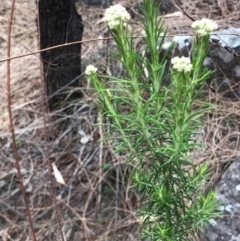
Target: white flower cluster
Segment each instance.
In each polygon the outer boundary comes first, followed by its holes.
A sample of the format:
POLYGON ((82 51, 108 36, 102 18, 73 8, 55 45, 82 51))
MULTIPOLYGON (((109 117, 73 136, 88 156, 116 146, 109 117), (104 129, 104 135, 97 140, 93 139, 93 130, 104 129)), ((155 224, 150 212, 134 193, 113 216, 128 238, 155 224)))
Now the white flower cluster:
POLYGON ((210 32, 211 32, 218 29, 218 26, 213 20, 204 18, 200 20, 198 20, 193 22, 191 26, 196 32, 199 36, 204 36, 210 34, 210 32))
POLYGON ((130 15, 122 5, 116 4, 118 5, 110 6, 110 8, 106 9, 105 15, 103 19, 103 21, 105 21, 107 22, 110 29, 113 29, 120 25, 120 23, 123 23, 124 25, 128 22, 130 21, 130 15))
POLYGON ((92 65, 89 65, 86 67, 85 74, 89 76, 93 74, 97 74, 95 73, 99 70, 97 68, 92 65))
POLYGON ((190 59, 191 58, 184 57, 178 58, 180 57, 174 57, 171 61, 171 62, 173 65, 173 69, 175 69, 179 72, 185 72, 183 73, 190 72, 192 69, 192 65, 190 59))

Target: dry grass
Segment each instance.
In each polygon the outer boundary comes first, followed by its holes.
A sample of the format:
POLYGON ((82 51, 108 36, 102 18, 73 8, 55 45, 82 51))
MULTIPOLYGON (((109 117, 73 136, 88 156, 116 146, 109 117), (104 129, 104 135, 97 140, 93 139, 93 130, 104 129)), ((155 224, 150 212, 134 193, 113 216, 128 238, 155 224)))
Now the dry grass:
MULTIPOLYGON (((106 147, 108 143, 99 143, 98 141, 104 131, 101 127, 93 125, 101 120, 94 104, 94 93, 87 85, 87 81, 83 76, 79 89, 64 89, 69 95, 74 92, 84 94, 82 99, 74 100, 67 98, 58 104, 58 110, 46 115, 47 127, 44 131, 43 122, 45 110, 41 104, 41 85, 39 55, 34 55, 11 61, 11 81, 12 105, 19 158, 21 162, 21 168, 33 218, 38 240, 59 240, 59 229, 56 220, 56 209, 52 201, 52 196, 56 195, 65 240, 95 240, 99 241, 116 240, 139 241, 139 220, 136 214, 140 201, 140 197, 130 189, 131 182, 130 177, 131 170, 134 168, 133 164, 126 164, 124 156, 117 155, 112 148, 106 147), (55 163, 63 176, 67 186, 56 183, 53 191, 51 190, 47 165, 46 145, 49 147, 49 159, 55 163), (92 140, 85 144, 80 143, 82 132, 91 136, 92 140), (44 139, 45 130, 48 134, 48 143, 44 139)), ((1 240, 32 240, 27 219, 14 166, 14 162, 7 110, 6 79, 6 62, 0 62, 0 74, 1 78, 0 89, 1 112, 0 117, 0 139, 1 143, 0 156, 0 234, 1 240)), ((234 102, 217 95, 208 97, 218 107, 215 111, 207 116, 204 131, 204 150, 196 154, 195 163, 208 161, 212 169, 212 178, 208 184, 211 189, 222 174, 226 165, 238 155, 239 137, 239 101, 234 102)), ((38 38, 35 20, 37 11, 34 1, 20 0, 16 3, 13 26, 11 54, 14 56, 35 51, 38 47, 38 38)), ((107 28, 101 21, 103 9, 96 7, 87 7, 83 4, 79 4, 78 9, 83 18, 85 29, 83 40, 101 37, 108 34, 107 28)), ((107 42, 100 41, 87 43, 82 46, 82 54, 83 68, 89 63, 94 63, 111 74, 110 68, 106 61, 107 42)), ((0 22, 2 27, 0 33, 0 60, 6 57, 8 20, 10 8, 10 0, 1 0, 0 5, 0 22)), ((167 18, 166 22, 170 27, 170 34, 189 34, 189 20, 184 17, 176 23, 173 18, 167 18)), ((235 23, 236 11, 228 18, 224 20, 218 17, 218 21, 224 26, 235 23)), ((134 14, 136 1, 122 1, 134 14)), ((214 5, 209 13, 213 14, 220 10, 214 5)), ((190 12, 189 5, 184 5, 184 9, 190 12)), ((135 18, 132 23, 137 27, 137 22, 135 18)), ((194 18, 201 15, 195 11, 194 18)), ((114 71, 119 71, 120 67, 116 67, 114 71)), ((201 13, 205 14, 204 7, 201 13)))

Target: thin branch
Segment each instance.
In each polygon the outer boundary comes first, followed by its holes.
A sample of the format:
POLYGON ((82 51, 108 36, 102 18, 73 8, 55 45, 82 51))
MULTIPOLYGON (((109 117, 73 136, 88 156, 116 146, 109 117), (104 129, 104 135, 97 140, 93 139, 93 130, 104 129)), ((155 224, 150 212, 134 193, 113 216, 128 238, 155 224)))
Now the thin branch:
MULTIPOLYGON (((2 59, 0 59, 0 62, 4 62, 10 60, 16 59, 28 56, 35 55, 39 53, 54 49, 66 46, 77 44, 82 44, 90 42, 101 41, 105 40, 106 41, 113 39, 112 37, 106 37, 107 38, 88 39, 90 40, 77 41, 54 46, 47 48, 39 50, 25 54, 20 55, 11 57, 10 56, 6 58, 2 59)), ((190 36, 192 35, 186 34, 180 34, 177 36, 190 36)), ((223 34, 226 35, 238 36, 239 38, 239 34, 223 34)), ((141 36, 133 36, 133 38, 144 38, 141 36)), ((168 37, 173 37, 176 35, 165 35, 168 37)), ((220 36, 222 34, 217 34, 217 36, 220 36)), ((37 56, 36 56, 36 57, 40 58, 37 56)), ((215 33, 214 35, 216 35, 215 33)), ((194 36, 193 34, 192 36, 194 36)))
POLYGON ((11 9, 10 13, 8 29, 7 42, 7 58, 8 56, 7 65, 7 99, 8 107, 7 105, 8 110, 9 120, 10 129, 12 137, 12 146, 14 154, 15 162, 15 167, 17 171, 18 178, 20 185, 21 192, 24 202, 26 209, 27 214, 31 232, 32 232, 32 237, 33 241, 37 241, 35 233, 34 228, 32 217, 27 198, 26 193, 25 186, 24 188, 23 180, 21 172, 19 158, 17 152, 15 133, 13 121, 11 102, 11 73, 10 64, 11 40, 12 24, 14 9, 15 4, 15 0, 12 0, 11 9))
MULTIPOLYGON (((81 41, 77 41, 69 43, 66 43, 59 45, 54 46, 47 48, 39 50, 26 54, 24 54, 12 57, 8 56, 8 57, 4 59, 0 59, 0 62, 4 62, 6 61, 15 59, 28 56, 33 55, 44 52, 50 50, 66 46, 77 44, 82 44, 87 43, 93 41, 105 40, 109 40, 109 38, 96 38, 98 39, 93 39, 81 41)), ((39 58, 38 55, 37 57, 39 58)))
MULTIPOLYGON (((39 53, 54 49, 59 48, 65 46, 67 46, 77 44, 82 44, 90 42, 98 41, 103 40, 107 41, 114 38, 110 37, 107 37, 105 38, 100 38, 87 40, 81 41, 77 41, 69 43, 65 43, 65 44, 58 45, 44 49, 43 49, 36 51, 25 54, 20 55, 11 57, 10 56, 4 59, 0 59, 0 62, 4 62, 10 60, 16 59, 29 56, 38 54, 39 53)), ((240 37, 240 35, 238 34, 211 34, 217 36, 219 36, 218 37, 222 35, 228 35, 240 37)), ((179 34, 176 36, 193 36, 195 35, 183 34, 179 34)), ((141 36, 133 36, 133 38, 144 38, 141 36)), ((175 37, 175 35, 166 35, 166 37, 175 37)), ((39 58, 38 56, 35 57, 39 58)))

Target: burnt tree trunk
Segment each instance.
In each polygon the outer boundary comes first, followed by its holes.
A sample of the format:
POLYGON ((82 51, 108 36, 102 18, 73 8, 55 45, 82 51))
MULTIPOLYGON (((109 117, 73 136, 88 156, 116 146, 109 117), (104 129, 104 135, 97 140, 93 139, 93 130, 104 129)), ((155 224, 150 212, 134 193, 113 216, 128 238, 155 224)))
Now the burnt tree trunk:
MULTIPOLYGON (((76 11, 75 4, 75 0, 40 0, 39 3, 40 46, 41 50, 42 49, 54 46, 77 41, 81 41, 82 37, 83 28, 81 16, 76 11)), ((75 44, 73 45, 65 46, 46 51, 41 53, 41 57, 43 62, 43 69, 47 95, 49 99, 49 104, 50 110, 55 104, 55 103, 64 98, 61 90, 63 90, 68 87, 78 86, 81 73, 81 64, 80 60, 81 52, 81 44, 75 44)))

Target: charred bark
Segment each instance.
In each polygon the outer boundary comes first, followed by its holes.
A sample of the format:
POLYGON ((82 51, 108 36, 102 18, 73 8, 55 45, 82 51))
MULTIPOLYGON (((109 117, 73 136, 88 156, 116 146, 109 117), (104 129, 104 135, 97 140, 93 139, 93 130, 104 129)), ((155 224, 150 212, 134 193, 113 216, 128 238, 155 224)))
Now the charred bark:
MULTIPOLYGON (((75 6, 75 0, 39 0, 39 7, 40 48, 43 49, 54 46, 77 41, 81 41, 82 37, 83 28, 81 16, 77 12, 75 6)), ((46 86, 46 92, 49 99, 49 105, 52 109, 56 102, 64 98, 64 94, 61 94, 62 90, 68 87, 78 86, 81 73, 81 46, 79 43, 74 45, 64 46, 40 53, 43 63, 44 78, 46 86)))

